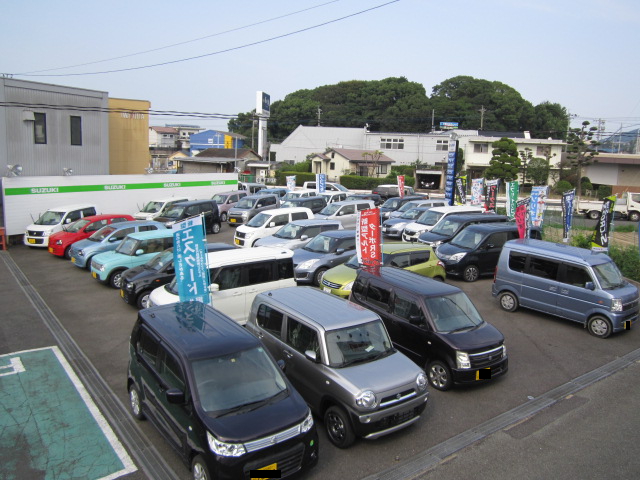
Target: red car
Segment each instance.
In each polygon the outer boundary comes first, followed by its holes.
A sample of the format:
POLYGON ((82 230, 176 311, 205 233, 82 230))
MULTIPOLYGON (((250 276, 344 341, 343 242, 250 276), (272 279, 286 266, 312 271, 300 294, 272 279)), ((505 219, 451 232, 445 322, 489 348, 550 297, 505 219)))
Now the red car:
POLYGON ((69 258, 69 247, 76 242, 87 238, 95 232, 108 224, 135 220, 131 215, 119 214, 105 214, 84 217, 69 225, 63 226, 63 231, 57 232, 50 236, 48 250, 51 254, 62 257, 69 258))

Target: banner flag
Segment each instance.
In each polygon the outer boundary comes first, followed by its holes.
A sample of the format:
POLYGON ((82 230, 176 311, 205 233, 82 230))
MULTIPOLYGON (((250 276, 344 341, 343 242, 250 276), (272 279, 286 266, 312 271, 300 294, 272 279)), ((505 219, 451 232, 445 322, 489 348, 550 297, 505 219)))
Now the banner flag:
POLYGON ((531 226, 541 227, 542 225, 546 203, 548 187, 546 186, 533 186, 531 192, 531 201, 529 206, 530 210, 531 226))
POLYGON ((210 281, 206 253, 206 242, 204 217, 199 215, 174 224, 172 228, 174 232, 174 243, 173 252, 177 286, 180 301, 199 301, 208 304, 210 299, 209 291, 210 281))
POLYGON ((294 175, 292 176, 287 176, 286 179, 286 185, 288 190, 295 190, 296 182, 296 176, 294 175))
POLYGON ((515 212, 518 200, 519 192, 519 183, 516 179, 516 181, 507 182, 506 187, 507 198, 506 201, 506 215, 512 220, 515 216, 515 212))
POLYGON ((357 258, 359 265, 379 267, 382 261, 381 244, 380 215, 380 210, 376 208, 359 211, 356 233, 357 258))
POLYGON ((608 251, 610 227, 612 222, 614 209, 617 197, 614 195, 607 197, 605 197, 602 208, 601 214, 591 239, 591 251, 608 251))
POLYGON ((471 192, 471 205, 481 205, 482 201, 482 196, 484 188, 484 178, 478 178, 472 179, 471 192))
POLYGON ((498 191, 499 179, 485 181, 486 182, 485 207, 485 211, 489 212, 490 211, 495 213, 497 206, 497 195, 498 191))
POLYGON ((450 206, 454 206, 455 188, 455 174, 457 166, 457 158, 458 140, 449 140, 447 159, 447 167, 445 181, 445 194, 446 204, 450 206))
POLYGON ((316 174, 316 189, 318 193, 324 193, 326 190, 326 174, 316 174))
POLYGON ((398 187, 399 197, 402 198, 404 197, 405 183, 405 177, 404 175, 401 175, 397 176, 397 181, 398 187))
POLYGON ((463 176, 459 176, 456 180, 456 205, 465 205, 467 200, 466 196, 467 180, 467 176, 465 175, 463 176))
POLYGON ((575 189, 567 191, 562 194, 562 205, 561 203, 562 211, 563 233, 563 242, 568 242, 571 229, 572 225, 573 213, 573 207, 575 196, 575 189))
POLYGON ((518 201, 516 206, 515 213, 515 220, 519 234, 519 238, 529 238, 529 214, 528 216, 529 209, 530 197, 526 198, 518 201))

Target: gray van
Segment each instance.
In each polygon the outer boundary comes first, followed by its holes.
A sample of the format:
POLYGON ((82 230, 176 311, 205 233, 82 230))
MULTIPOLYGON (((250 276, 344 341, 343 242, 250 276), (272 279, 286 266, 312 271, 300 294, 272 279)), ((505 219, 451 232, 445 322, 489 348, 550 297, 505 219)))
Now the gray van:
POLYGON ((639 318, 639 299, 638 288, 624 279, 618 268, 608 255, 568 245, 532 239, 523 239, 506 242, 500 255, 492 289, 493 296, 498 298, 501 308, 511 312, 521 306, 581 323, 595 337, 606 338, 613 332, 618 332, 627 328, 639 318))
POLYGON ((280 198, 276 195, 249 195, 239 200, 228 212, 228 225, 241 225, 246 223, 257 214, 265 210, 280 208, 280 198))
POLYGON ((372 439, 397 431, 414 423, 419 419, 428 399, 427 379, 424 371, 404 355, 394 348, 383 323, 378 315, 338 297, 311 287, 289 287, 260 293, 254 298, 246 328, 257 335, 276 360, 285 362, 285 374, 317 416, 322 418, 330 441, 339 448, 345 448, 352 444, 356 436, 372 439))

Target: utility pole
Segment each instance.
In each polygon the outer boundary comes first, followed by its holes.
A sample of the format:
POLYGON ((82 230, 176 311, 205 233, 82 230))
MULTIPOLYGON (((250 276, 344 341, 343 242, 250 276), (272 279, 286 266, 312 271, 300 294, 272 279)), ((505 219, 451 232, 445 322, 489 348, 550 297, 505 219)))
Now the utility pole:
POLYGON ((434 121, 435 111, 436 110, 432 109, 431 126, 431 132, 433 132, 435 127, 434 126, 434 121))
POLYGON ((321 117, 322 111, 319 105, 318 104, 317 111, 317 126, 321 126, 321 117))
MULTIPOLYGON (((599 144, 601 141, 601 137, 603 131, 604 133, 605 125, 605 120, 603 119, 598 119, 598 120, 597 140, 599 144)), ((598 151, 598 146, 596 146, 594 150, 598 151)))
POLYGON ((486 110, 482 104, 481 109, 478 110, 481 114, 480 130, 483 130, 483 121, 485 112, 487 112, 487 108, 486 110))

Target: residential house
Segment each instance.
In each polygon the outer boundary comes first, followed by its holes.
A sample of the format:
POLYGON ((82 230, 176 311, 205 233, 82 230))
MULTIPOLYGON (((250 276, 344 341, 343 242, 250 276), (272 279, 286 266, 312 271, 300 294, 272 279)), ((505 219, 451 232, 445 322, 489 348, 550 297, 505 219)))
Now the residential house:
MULTIPOLYGON (((258 154, 252 150, 243 148, 239 149, 227 149, 211 148, 202 151, 195 156, 180 158, 179 160, 181 167, 178 173, 231 173, 236 172, 251 171, 250 165, 254 162, 259 162, 260 158, 258 154)), ((263 168, 267 170, 268 166, 263 168)), ((254 175, 256 174, 254 166, 254 175)))
POLYGON ((149 126, 149 147, 152 148, 176 149, 176 143, 179 136, 179 132, 177 128, 167 126, 163 127, 157 126, 149 126))
POLYGON ((597 162, 591 164, 583 168, 582 175, 588 177, 594 185, 610 185, 614 194, 620 194, 626 191, 635 192, 640 192, 640 155, 636 154, 617 154, 600 152, 596 157, 597 162))
POLYGON ((330 148, 324 153, 320 153, 316 154, 311 157, 312 167, 312 172, 317 174, 322 173, 326 174, 328 181, 339 181, 340 175, 355 175, 375 177, 385 177, 390 171, 390 166, 394 163, 393 159, 378 151, 358 149, 330 148))
POLYGON ((175 124, 171 125, 167 124, 166 127, 171 127, 176 129, 178 133, 177 132, 176 144, 175 146, 177 150, 190 150, 191 140, 191 136, 204 130, 204 129, 198 126, 191 125, 175 124))
POLYGON ((207 149, 240 149, 244 147, 245 136, 237 134, 212 130, 207 130, 192 134, 190 138, 190 156, 195 157, 201 152, 207 149))

